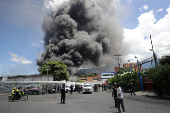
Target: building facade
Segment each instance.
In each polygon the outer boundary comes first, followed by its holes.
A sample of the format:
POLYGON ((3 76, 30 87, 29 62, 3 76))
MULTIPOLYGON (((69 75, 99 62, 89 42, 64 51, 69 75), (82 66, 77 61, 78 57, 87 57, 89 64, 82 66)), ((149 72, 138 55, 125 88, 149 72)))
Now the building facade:
MULTIPOLYGON (((129 68, 133 67, 132 70, 135 71, 139 71, 137 64, 138 65, 137 63, 125 63, 124 62, 123 67, 131 67, 129 68)), ((140 64, 140 67, 139 65, 141 71, 142 67, 140 64)))

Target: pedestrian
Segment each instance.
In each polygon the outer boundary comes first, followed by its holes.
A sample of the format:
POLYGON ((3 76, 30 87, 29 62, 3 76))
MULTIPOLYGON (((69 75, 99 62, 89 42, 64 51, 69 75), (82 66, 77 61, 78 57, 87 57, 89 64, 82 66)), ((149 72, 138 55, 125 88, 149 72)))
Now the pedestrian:
POLYGON ((117 85, 116 83, 117 93, 117 97, 116 96, 115 101, 117 99, 117 102, 118 112, 121 113, 120 107, 120 103, 123 110, 123 113, 125 113, 125 110, 123 100, 123 93, 121 88, 118 83, 117 85))
POLYGON ((65 101, 65 95, 66 97, 65 92, 65 85, 64 83, 61 89, 60 87, 61 99, 61 104, 64 103, 62 104, 66 104, 65 101))
POLYGON ((83 86, 81 84, 81 91, 82 93, 82 88, 83 86))
POLYGON ((59 85, 59 83, 57 87, 57 91, 59 94, 59 88, 60 90, 59 85))
POLYGON ((132 82, 130 86, 131 96, 133 92, 134 95, 136 95, 133 90, 133 87, 132 82))
POLYGON ((81 86, 79 85, 78 85, 78 90, 79 94, 81 90, 81 86))
MULTIPOLYGON (((117 99, 115 99, 117 96, 117 90, 115 86, 113 84, 112 89, 112 98, 114 94, 115 103, 115 107, 117 107, 117 99)), ((115 85, 116 85, 116 84, 115 83, 115 85)))
POLYGON ((72 94, 73 88, 72 84, 70 87, 70 94, 72 94))
POLYGON ((102 85, 102 92, 103 90, 103 83, 102 85))

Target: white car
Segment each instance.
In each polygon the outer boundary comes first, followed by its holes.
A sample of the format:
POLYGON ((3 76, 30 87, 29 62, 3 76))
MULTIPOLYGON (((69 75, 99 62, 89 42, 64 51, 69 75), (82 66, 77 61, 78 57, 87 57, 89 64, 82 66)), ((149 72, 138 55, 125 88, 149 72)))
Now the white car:
POLYGON ((93 88, 92 87, 90 84, 87 84, 83 86, 83 91, 82 92, 84 93, 89 92, 87 93, 92 93, 93 88))
POLYGON ((69 92, 70 90, 70 86, 66 86, 65 88, 65 92, 69 92))

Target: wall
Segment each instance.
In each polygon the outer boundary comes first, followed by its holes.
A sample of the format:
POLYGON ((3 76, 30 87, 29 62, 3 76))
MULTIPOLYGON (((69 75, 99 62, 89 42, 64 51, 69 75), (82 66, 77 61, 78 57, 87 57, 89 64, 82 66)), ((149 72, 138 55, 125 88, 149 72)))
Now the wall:
POLYGON ((18 76, 6 77, 6 81, 53 81, 53 76, 51 75, 50 74, 48 78, 47 75, 31 75, 29 76, 18 76))

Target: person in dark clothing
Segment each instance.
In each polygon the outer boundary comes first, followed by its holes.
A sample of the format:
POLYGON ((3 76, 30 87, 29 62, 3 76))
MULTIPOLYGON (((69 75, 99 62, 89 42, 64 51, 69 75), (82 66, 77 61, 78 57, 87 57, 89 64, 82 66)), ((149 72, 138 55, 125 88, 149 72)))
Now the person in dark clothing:
POLYGON ((60 88, 58 84, 57 91, 59 94, 59 90, 60 88))
POLYGON ((81 91, 82 93, 82 88, 83 86, 81 84, 81 91))
POLYGON ((102 90, 103 92, 103 87, 104 87, 102 83, 102 90))
POLYGON ((73 86, 71 84, 70 89, 70 94, 72 94, 73 90, 73 86))
MULTIPOLYGON (((114 94, 114 100, 117 96, 117 90, 115 86, 113 86, 112 89, 112 98, 114 94)), ((115 107, 117 107, 117 98, 115 101, 115 107)))
POLYGON ((81 90, 81 86, 79 85, 78 85, 78 90, 79 94, 81 90))
POLYGON ((133 92, 134 95, 136 95, 133 90, 132 82, 130 86, 131 96, 133 92))
POLYGON ((65 95, 66 97, 65 92, 65 85, 63 83, 63 87, 60 89, 61 97, 61 104, 64 103, 62 104, 66 104, 65 101, 65 95))

